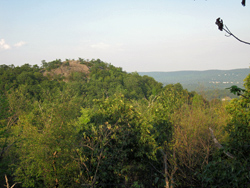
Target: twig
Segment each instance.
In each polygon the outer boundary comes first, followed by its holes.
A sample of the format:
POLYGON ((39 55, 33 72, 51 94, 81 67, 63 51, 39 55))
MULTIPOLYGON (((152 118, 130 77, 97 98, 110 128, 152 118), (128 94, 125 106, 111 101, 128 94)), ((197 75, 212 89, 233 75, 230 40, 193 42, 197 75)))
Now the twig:
POLYGON ((102 150, 99 157, 98 162, 95 173, 94 178, 91 185, 91 188, 94 188, 94 185, 96 181, 97 174, 101 160, 102 155, 103 153, 102 154, 103 150, 102 148, 102 150))
POLYGON ((245 44, 250 45, 250 43, 242 40, 237 37, 231 32, 227 26, 223 24, 223 20, 221 18, 217 18, 215 23, 218 27, 219 30, 222 31, 224 30, 229 36, 228 37, 232 36, 239 41, 245 44))
POLYGON ((164 174, 158 170, 156 168, 152 163, 148 162, 156 171, 164 176, 164 174))
POLYGON ((17 182, 15 183, 10 187, 8 181, 7 175, 5 173, 5 177, 6 183, 5 187, 9 188, 12 188, 17 184, 22 182, 17 182))
MULTIPOLYGON (((210 127, 209 129, 210 131, 214 142, 216 147, 220 149, 224 149, 224 148, 218 141, 215 137, 215 136, 212 129, 210 127)), ((235 157, 233 155, 228 152, 227 152, 224 150, 223 152, 229 157, 233 159, 235 157)))
POLYGON ((223 28, 224 31, 230 35, 228 37, 233 36, 234 38, 243 43, 247 44, 247 45, 250 45, 250 43, 242 40, 235 36, 228 28, 225 24, 225 28, 223 28), (226 28, 226 29, 225 29, 226 28))
POLYGON ((7 146, 2 148, 2 150, 0 154, 0 160, 5 152, 6 151, 14 144, 17 142, 15 140, 13 143, 7 146))

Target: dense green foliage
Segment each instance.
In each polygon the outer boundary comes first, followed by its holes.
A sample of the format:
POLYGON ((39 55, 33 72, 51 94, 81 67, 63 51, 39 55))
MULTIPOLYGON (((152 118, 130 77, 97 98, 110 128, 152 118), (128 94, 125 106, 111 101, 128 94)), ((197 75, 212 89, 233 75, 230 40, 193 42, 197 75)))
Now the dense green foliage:
POLYGON ((241 89, 237 87, 233 86, 230 88, 232 92, 236 94, 242 96, 238 99, 233 99, 227 107, 227 110, 231 116, 230 120, 225 128, 225 131, 228 135, 227 139, 225 143, 225 150, 229 151, 233 156, 233 158, 226 157, 223 152, 219 152, 215 154, 213 159, 208 165, 203 173, 203 177, 202 178, 206 186, 213 187, 249 187, 250 179, 249 167, 250 151, 249 153, 250 145, 250 110, 249 112, 250 104, 250 76, 249 74, 245 80, 245 89, 241 89))
POLYGON ((14 187, 165 187, 200 187, 221 186, 222 181, 228 181, 229 185, 236 185, 241 188, 241 183, 245 184, 249 182, 247 173, 249 153, 249 76, 246 81, 246 89, 244 97, 234 100, 227 106, 229 114, 226 110, 225 104, 218 100, 206 101, 202 96, 184 89, 181 84, 172 84, 164 86, 149 76, 141 76, 137 73, 127 73, 98 59, 89 61, 80 58, 78 63, 89 67, 89 73, 83 72, 72 72, 67 78, 59 75, 44 75, 45 71, 51 71, 57 68, 71 66, 71 60, 64 62, 57 60, 50 62, 43 61, 41 67, 26 64, 20 67, 1 65, 0 70, 0 168, 0 182, 2 186, 7 183, 4 178, 6 174, 11 185, 18 182, 14 187), (219 140, 224 143, 226 149, 236 156, 236 159, 227 159, 223 152, 217 150, 208 131, 209 126, 215 130, 219 140), (229 181, 233 177, 238 177, 233 181, 229 181), (230 169, 233 173, 229 175, 230 169))

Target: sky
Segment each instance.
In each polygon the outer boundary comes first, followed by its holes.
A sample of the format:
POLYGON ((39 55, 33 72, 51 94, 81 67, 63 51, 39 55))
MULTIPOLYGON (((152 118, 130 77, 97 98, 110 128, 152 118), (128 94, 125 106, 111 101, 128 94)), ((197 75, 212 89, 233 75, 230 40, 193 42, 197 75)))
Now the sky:
POLYGON ((40 66, 42 60, 49 61, 81 58, 86 59, 99 59, 129 72, 173 71, 188 70, 206 70, 217 69, 226 70, 240 68, 250 68, 250 46, 239 42, 232 37, 228 37, 225 32, 219 31, 215 23, 218 17, 222 18, 225 25, 227 25, 231 32, 241 39, 250 42, 250 1, 246 0, 246 7, 241 6, 241 0, 229 1, 225 0, 103 0, 0 0, 0 64, 20 66, 26 63, 40 66))

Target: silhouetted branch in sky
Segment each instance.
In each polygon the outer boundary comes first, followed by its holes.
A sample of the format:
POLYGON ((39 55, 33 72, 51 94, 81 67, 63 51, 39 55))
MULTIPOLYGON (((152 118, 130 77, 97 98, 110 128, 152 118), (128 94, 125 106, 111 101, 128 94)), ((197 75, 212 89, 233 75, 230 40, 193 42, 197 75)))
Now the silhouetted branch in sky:
MULTIPOLYGON (((218 24, 218 28, 221 32, 222 31, 224 30, 228 35, 228 37, 232 36, 239 41, 246 44, 250 45, 250 43, 242 40, 237 37, 229 30, 227 26, 223 24, 223 20, 221 18, 217 18, 215 23, 216 23, 217 26, 218 24)), ((245 1, 243 2, 242 0, 242 4, 244 3, 245 6, 245 1)))
POLYGON ((241 3, 244 7, 246 3, 246 1, 245 0, 242 0, 242 3, 241 3))
POLYGON ((245 6, 245 0, 242 0, 242 5, 245 6))

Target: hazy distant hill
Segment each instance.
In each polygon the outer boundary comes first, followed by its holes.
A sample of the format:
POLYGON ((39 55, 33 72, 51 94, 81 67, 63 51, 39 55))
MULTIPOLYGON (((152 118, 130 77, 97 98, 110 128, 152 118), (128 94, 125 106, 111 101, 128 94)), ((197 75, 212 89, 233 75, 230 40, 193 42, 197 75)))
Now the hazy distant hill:
POLYGON ((240 87, 243 87, 243 81, 250 72, 250 69, 246 68, 246 69, 221 70, 217 70, 197 71, 187 71, 165 72, 139 72, 140 75, 147 75, 153 77, 155 80, 160 82, 164 84, 164 85, 169 84, 182 83, 183 87, 189 90, 196 90, 201 87, 205 89, 205 90, 212 89, 224 89, 233 85, 236 85, 240 87))

